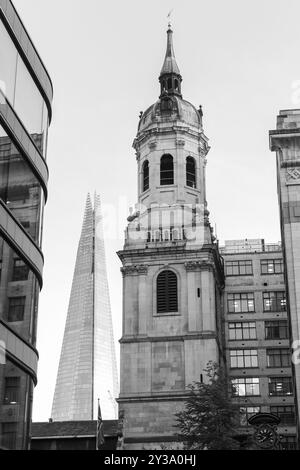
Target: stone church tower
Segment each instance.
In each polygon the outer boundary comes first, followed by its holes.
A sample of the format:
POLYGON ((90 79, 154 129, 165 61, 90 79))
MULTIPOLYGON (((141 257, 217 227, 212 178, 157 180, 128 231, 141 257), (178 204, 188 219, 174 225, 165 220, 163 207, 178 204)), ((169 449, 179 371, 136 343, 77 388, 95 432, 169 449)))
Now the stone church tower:
POLYGON ((123 332, 121 341, 121 387, 119 401, 120 413, 124 420, 124 441, 125 449, 159 448, 163 445, 175 446, 174 413, 180 410, 187 395, 186 387, 191 383, 205 378, 203 370, 209 360, 222 361, 221 308, 221 293, 224 285, 223 266, 208 218, 205 183, 206 157, 209 151, 208 140, 204 133, 202 123, 202 109, 197 110, 192 104, 182 98, 182 78, 175 59, 171 26, 167 32, 167 51, 159 79, 160 85, 160 95, 158 101, 141 114, 134 146, 136 152, 138 171, 138 203, 128 219, 124 249, 118 253, 123 265, 123 332))

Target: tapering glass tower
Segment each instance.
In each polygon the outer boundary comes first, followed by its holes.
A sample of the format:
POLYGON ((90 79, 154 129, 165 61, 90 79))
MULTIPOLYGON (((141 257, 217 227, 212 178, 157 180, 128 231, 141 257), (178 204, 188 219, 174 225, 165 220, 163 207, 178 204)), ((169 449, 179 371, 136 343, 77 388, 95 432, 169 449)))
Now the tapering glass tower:
POLYGON ((94 208, 89 194, 86 204, 83 226, 79 243, 66 323, 52 410, 52 419, 56 421, 91 420, 97 417, 97 400, 100 399, 102 414, 103 419, 115 419, 117 414, 115 397, 118 393, 118 384, 117 369, 106 267, 105 252, 100 197, 95 195, 94 208))

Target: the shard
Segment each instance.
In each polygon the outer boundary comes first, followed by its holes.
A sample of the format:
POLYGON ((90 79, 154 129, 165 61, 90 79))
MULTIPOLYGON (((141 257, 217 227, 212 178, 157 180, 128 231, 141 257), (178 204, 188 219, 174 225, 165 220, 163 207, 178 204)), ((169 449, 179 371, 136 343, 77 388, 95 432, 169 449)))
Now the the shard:
POLYGON ((60 359, 51 415, 53 421, 97 420, 98 406, 98 399, 100 399, 102 415, 103 419, 117 419, 117 407, 115 399, 118 395, 118 380, 116 359, 107 275, 100 197, 95 194, 94 207, 88 194, 86 205, 82 230, 78 248, 77 256, 60 359))

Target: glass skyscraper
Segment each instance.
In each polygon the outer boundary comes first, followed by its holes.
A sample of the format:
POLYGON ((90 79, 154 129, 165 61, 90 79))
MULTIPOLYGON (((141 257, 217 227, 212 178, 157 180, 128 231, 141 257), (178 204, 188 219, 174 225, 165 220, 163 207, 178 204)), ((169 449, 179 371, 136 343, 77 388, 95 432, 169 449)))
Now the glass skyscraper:
POLYGON ((108 284, 107 278, 104 241, 100 199, 96 194, 94 198, 94 207, 88 194, 86 205, 82 230, 79 243, 67 317, 54 397, 51 417, 54 421, 97 420, 99 398, 103 419, 115 419, 117 415, 117 408, 115 399, 118 394, 118 378, 108 284))
POLYGON ((10 0, 0 0, 0 449, 27 449, 29 442, 33 388, 37 381, 37 370, 38 354, 35 348, 39 292, 42 286, 43 255, 41 251, 41 242, 43 210, 47 195, 48 168, 46 162, 47 138, 48 126, 51 120, 52 84, 47 72, 23 24, 10 0))

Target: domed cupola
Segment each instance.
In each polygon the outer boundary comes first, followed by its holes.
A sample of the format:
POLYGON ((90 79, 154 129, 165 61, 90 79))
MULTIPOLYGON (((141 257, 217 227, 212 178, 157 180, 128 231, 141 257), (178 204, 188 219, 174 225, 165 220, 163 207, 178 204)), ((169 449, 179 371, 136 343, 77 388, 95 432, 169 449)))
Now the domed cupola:
POLYGON ((182 98, 181 91, 181 86, 182 78, 175 57, 173 45, 173 32, 169 23, 167 34, 167 48, 164 63, 160 75, 159 79, 161 86, 161 93, 160 98, 168 96, 172 96, 176 95, 182 98))

